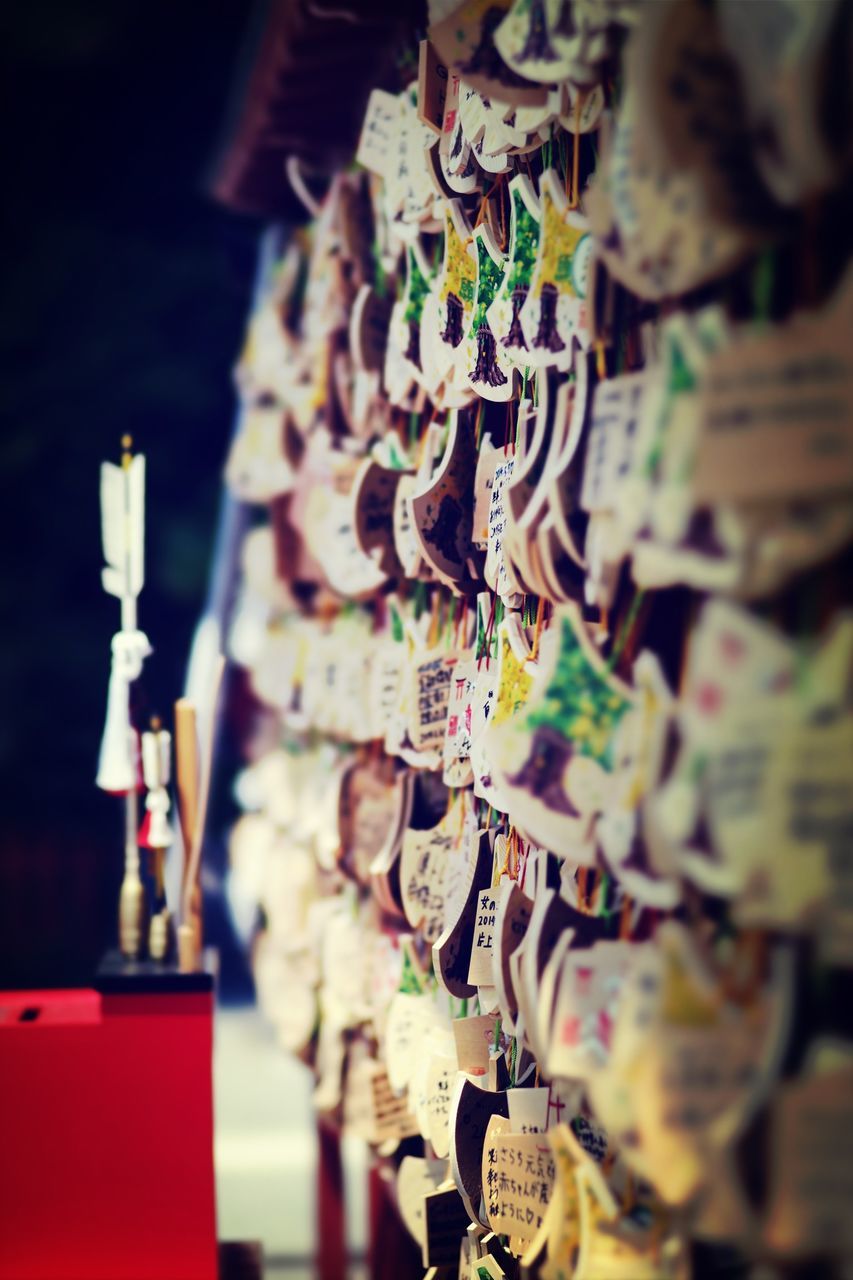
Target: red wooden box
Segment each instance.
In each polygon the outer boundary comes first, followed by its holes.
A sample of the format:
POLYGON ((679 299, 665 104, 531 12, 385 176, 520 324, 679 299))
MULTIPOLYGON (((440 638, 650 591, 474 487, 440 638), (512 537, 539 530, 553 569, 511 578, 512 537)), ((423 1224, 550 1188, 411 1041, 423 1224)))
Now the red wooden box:
POLYGON ((161 970, 146 979, 143 965, 128 977, 116 964, 97 989, 0 992, 0 1280, 216 1280, 217 1260, 213 1150, 212 1047, 213 996, 211 975, 169 975, 161 970))

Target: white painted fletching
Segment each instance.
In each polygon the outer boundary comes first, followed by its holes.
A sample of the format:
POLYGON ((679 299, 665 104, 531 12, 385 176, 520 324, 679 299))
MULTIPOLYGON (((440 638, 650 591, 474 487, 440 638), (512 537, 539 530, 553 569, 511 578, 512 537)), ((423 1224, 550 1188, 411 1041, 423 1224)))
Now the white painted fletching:
POLYGON ((100 487, 103 549, 107 567, 102 570, 102 584, 105 591, 119 597, 136 597, 141 590, 144 579, 144 515, 145 455, 136 454, 127 468, 106 462, 102 464, 100 487))

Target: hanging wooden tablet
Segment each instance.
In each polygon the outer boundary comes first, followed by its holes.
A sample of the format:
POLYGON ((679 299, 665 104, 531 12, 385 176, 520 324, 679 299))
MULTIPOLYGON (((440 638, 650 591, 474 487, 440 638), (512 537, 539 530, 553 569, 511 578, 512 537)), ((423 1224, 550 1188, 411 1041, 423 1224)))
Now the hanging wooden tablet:
POLYGON ((376 1063, 370 1079, 370 1098, 372 1110, 371 1141, 377 1145, 388 1141, 396 1143, 405 1138, 413 1136, 417 1131, 413 1116, 408 1109, 406 1096, 400 1097, 391 1089, 386 1071, 376 1063))
POLYGON ((509 119, 519 131, 526 134, 528 140, 524 150, 535 141, 537 148, 547 139, 549 127, 556 120, 563 102, 562 85, 548 86, 547 100, 540 104, 528 104, 522 105, 514 104, 509 119))
MULTIPOLYGON (((639 1141, 634 1149, 623 1150, 626 1161, 651 1180, 668 1204, 683 1204, 703 1183, 709 1167, 708 1153, 729 1146, 763 1099, 784 1050, 789 1026, 791 957, 778 950, 769 971, 755 952, 744 975, 744 996, 736 1004, 721 990, 719 977, 711 971, 685 927, 668 921, 658 932, 655 947, 640 949, 627 979, 612 1038, 611 1069, 627 1083, 627 1099, 639 1141)), ((597 1111, 604 1091, 593 1081, 591 1097, 597 1111)))
POLYGON ((503 450, 495 446, 490 433, 485 433, 480 438, 475 476, 474 511, 472 531, 472 545, 485 552, 488 542, 488 530, 491 495, 496 470, 504 455, 503 450))
POLYGON ((623 1210, 599 1171, 585 1167, 577 1172, 579 1210, 579 1245, 574 1276, 579 1280, 595 1280, 605 1275, 615 1280, 686 1280, 690 1273, 686 1248, 675 1232, 670 1232, 666 1214, 649 1202, 639 1203, 636 1195, 631 1210, 623 1210))
POLYGON ((673 909, 681 895, 676 861, 650 814, 650 804, 662 779, 667 750, 674 736, 674 703, 657 660, 651 652, 644 651, 635 662, 633 673, 636 704, 618 727, 615 749, 614 785, 607 809, 596 820, 595 838, 600 850, 627 893, 640 902, 659 909, 673 909))
POLYGON ((496 704, 498 685, 497 661, 487 656, 479 663, 473 707, 470 758, 474 777, 473 790, 475 795, 500 812, 506 811, 506 797, 495 784, 489 753, 489 740, 486 732, 496 704))
POLYGON ((615 1018, 625 977, 631 965, 633 948, 628 942, 597 941, 592 947, 569 949, 560 957, 558 970, 555 975, 553 1008, 540 1021, 539 1036, 545 1050, 543 1065, 549 1077, 582 1079, 591 1075, 608 1061, 615 1018))
POLYGON ((417 88, 413 85, 398 96, 399 116, 395 126, 389 162, 383 174, 383 192, 386 215, 397 236, 407 243, 413 242, 422 231, 438 229, 432 225, 434 190, 423 157, 424 148, 435 143, 435 134, 417 117, 417 88))
POLYGON ((431 649, 417 654, 412 669, 411 715, 409 721, 410 739, 415 750, 430 753, 437 753, 443 750, 446 733, 449 700, 457 658, 456 652, 431 649))
POLYGON ((443 1180, 441 1176, 435 1177, 435 1165, 423 1158, 407 1155, 403 1159, 397 1171, 396 1184, 397 1203, 401 1217, 407 1229, 418 1244, 423 1246, 425 1239, 425 1213, 424 1196, 437 1189, 437 1184, 443 1180))
POLYGON ((749 133, 756 165, 772 194, 785 205, 800 204, 835 184, 841 164, 850 156, 839 134, 830 141, 821 108, 827 80, 825 67, 838 21, 839 6, 835 0, 820 5, 773 0, 762 8, 760 24, 749 23, 737 0, 722 0, 717 12, 720 35, 730 56, 737 64, 749 121, 749 133))
POLYGON ((555 1176, 548 1205, 539 1230, 522 1257, 522 1267, 538 1266, 542 1280, 556 1280, 562 1274, 570 1274, 577 1251, 579 1235, 579 1206, 575 1173, 576 1163, 576 1146, 568 1126, 561 1124, 549 1131, 547 1137, 553 1156, 555 1176))
POLYGON ((459 97, 459 114, 461 125, 478 163, 487 173, 505 173, 511 166, 510 149, 525 142, 526 135, 507 121, 513 116, 509 105, 479 93, 476 88, 463 80, 460 84, 459 97))
POLYGON ((840 762, 849 758, 850 710, 840 712, 839 699, 853 661, 851 626, 840 620, 819 647, 797 649, 775 630, 734 605, 712 600, 701 613, 689 657, 679 718, 682 745, 673 770, 655 800, 656 817, 684 872, 705 890, 734 898, 736 915, 745 923, 784 923, 791 929, 813 928, 820 905, 841 892, 840 880, 833 886, 833 874, 844 876, 844 861, 829 858, 826 831, 810 824, 804 810, 794 816, 807 795, 824 810, 824 820, 842 820, 846 790, 834 790, 832 758, 840 762), (808 779, 829 766, 819 792, 809 791, 808 779), (817 721, 815 696, 822 708, 817 721))
POLYGON ((519 174, 509 182, 510 204, 510 237, 506 268, 501 286, 487 313, 488 320, 497 342, 511 361, 521 367, 529 363, 528 349, 521 324, 520 314, 527 297, 532 280, 539 240, 539 205, 532 182, 525 175, 519 174))
MULTIPOLYGON (((642 538, 672 546, 688 539, 691 520, 697 512, 692 480, 695 470, 701 418, 700 409, 704 370, 712 353, 725 343, 727 325, 721 308, 712 306, 690 316, 676 313, 662 324, 660 336, 660 360, 649 369, 647 389, 642 398, 634 449, 618 506, 619 522, 632 539, 642 538)), ((634 549, 641 576, 645 546, 634 549)), ((714 512, 707 513, 715 524, 714 512)))
POLYGON ((716 1026, 704 1028, 678 1026, 676 1020, 660 1028, 651 1054, 638 1071, 637 1087, 648 1091, 641 1101, 635 1097, 640 1143, 651 1171, 653 1185, 667 1204, 682 1204, 697 1186, 704 1186, 720 1166, 720 1153, 731 1147, 756 1109, 766 1101, 769 1083, 779 1066, 783 1050, 782 1035, 787 1033, 787 1004, 790 992, 765 988, 744 1008, 734 1012, 729 1004, 716 1026))
POLYGON ((533 1239, 541 1225, 551 1193, 555 1175, 553 1154, 544 1134, 523 1134, 509 1131, 509 1122, 500 1116, 493 1116, 489 1123, 483 1148, 483 1160, 481 1172, 486 1214, 489 1224, 496 1233, 509 1235, 525 1241, 533 1239))
POLYGON ((535 658, 528 644, 518 614, 505 615, 498 629, 497 682, 497 691, 494 709, 485 730, 488 735, 500 725, 516 716, 530 697, 537 666, 535 658))
POLYGON ((546 1046, 540 1042, 537 1012, 542 976, 552 953, 560 943, 567 946, 581 946, 593 941, 600 934, 601 926, 592 918, 580 913, 555 889, 537 892, 529 925, 523 943, 515 954, 519 981, 516 985, 516 994, 523 1019, 523 1034, 528 1047, 540 1062, 544 1060, 546 1046))
POLYGON ((226 466, 225 479, 230 491, 244 502, 265 502, 292 489, 294 482, 294 470, 284 451, 285 414, 279 406, 269 407, 257 406, 247 411, 243 416, 240 429, 231 446, 226 466))
POLYGON ((453 846, 448 860, 445 881, 445 907, 444 926, 446 930, 454 924, 465 903, 477 862, 480 828, 471 790, 460 790, 451 804, 447 817, 447 823, 458 835, 458 842, 453 846))
POLYGON ((666 167, 652 161, 647 137, 641 132, 635 114, 635 95, 629 82, 609 140, 603 138, 599 164, 584 198, 597 253, 613 277, 640 297, 653 300, 682 294, 733 269, 750 251, 753 242, 743 230, 723 224, 710 213, 701 179, 695 172, 666 167))
POLYGON ((508 496, 511 490, 514 499, 511 503, 512 515, 518 520, 538 482, 549 449, 556 405, 555 388, 545 375, 536 378, 535 388, 525 387, 526 393, 520 401, 513 439, 509 440, 504 449, 504 457, 511 450, 513 459, 517 464, 507 482, 508 496))
MULTIPOLYGON (((437 1268, 457 1268, 459 1252, 459 1243, 469 1219, 464 1203, 457 1189, 452 1186, 445 1188, 440 1188, 426 1195, 424 1201, 425 1233, 422 1259, 424 1267, 437 1268)), ((440 1280, 439 1274, 435 1272, 435 1280, 440 1280)))
POLYGON ((738 69, 725 44, 717 14, 695 0, 663 0, 634 28, 624 62, 632 87, 637 124, 653 165, 697 176, 710 215, 726 226, 742 228, 747 236, 768 238, 793 225, 789 215, 776 204, 759 176, 750 131, 744 128, 746 106, 738 69))
MULTIPOLYGON (((524 418, 520 425, 526 428, 526 441, 522 429, 517 432, 521 455, 517 452, 512 475, 505 487, 504 497, 505 523, 503 534, 504 548, 516 577, 526 591, 536 593, 535 568, 531 566, 528 554, 529 527, 537 519, 534 512, 523 533, 521 528, 524 517, 541 486, 544 472, 565 403, 565 398, 554 394, 544 376, 537 387, 538 403, 524 418)), ((542 502, 540 497, 539 508, 541 512, 542 502)))
POLYGON ((477 397, 467 378, 464 363, 461 359, 455 363, 448 363, 450 349, 442 340, 442 325, 439 319, 439 299, 433 288, 425 300, 422 319, 421 338, 421 356, 423 371, 423 386, 436 411, 441 413, 450 410, 463 408, 473 403, 477 397))
POLYGON ((470 325, 475 297, 477 265, 475 256, 469 251, 472 232, 461 201, 453 200, 446 203, 444 213, 444 244, 442 264, 433 291, 438 303, 434 316, 428 311, 425 323, 432 321, 438 330, 433 336, 441 364, 441 373, 447 377, 455 367, 463 367, 465 358, 464 336, 470 325))
POLYGON ((583 483, 584 460, 582 446, 588 409, 589 381, 587 359, 580 355, 575 362, 575 381, 566 388, 565 412, 568 422, 563 444, 552 463, 547 463, 543 479, 546 485, 546 500, 557 538, 579 569, 586 569, 586 563, 583 553, 586 523, 580 500, 583 483))
POLYGON ((384 176, 389 167, 399 113, 399 101, 395 95, 378 88, 372 90, 369 97, 356 155, 356 162, 380 176, 384 176))
POLYGON ((462 583, 468 575, 467 559, 470 546, 473 515, 473 488, 476 458, 472 425, 468 414, 453 411, 450 415, 449 431, 444 455, 438 469, 427 485, 411 497, 411 510, 423 557, 441 579, 451 585, 462 583))
POLYGON ((443 180, 454 194, 469 194, 477 189, 479 180, 479 170, 464 132, 459 113, 460 79, 452 70, 448 75, 448 85, 441 136, 438 149, 438 155, 443 180))
POLYGON ((522 585, 515 576, 504 538, 507 527, 507 516, 505 504, 505 492, 514 474, 515 457, 506 453, 495 469, 490 498, 487 547, 483 573, 486 582, 509 609, 519 607, 521 603, 522 585))
POLYGON ((353 482, 352 498, 354 506, 356 539, 362 552, 376 563, 389 578, 396 578, 402 575, 403 570, 397 555, 394 540, 393 516, 398 484, 403 474, 399 469, 384 468, 368 457, 360 467, 353 482))
POLYGON ((372 894, 382 911, 390 918, 394 918, 401 923, 406 919, 402 901, 400 873, 403 831, 407 828, 411 815, 413 795, 412 776, 404 774, 398 782, 400 790, 400 800, 396 830, 390 832, 369 865, 369 881, 372 894))
POLYGON ((399 779, 390 784, 369 764, 355 764, 345 773, 340 792, 338 821, 341 840, 339 865, 362 883, 367 883, 372 860, 397 838, 404 798, 402 784, 399 779))
POLYGON ((389 1003, 383 1030, 383 1051, 391 1088, 399 1093, 407 1089, 417 1066, 417 1051, 425 1034, 440 1024, 440 1014, 430 995, 415 990, 396 992, 389 1003))
POLYGON ((481 1215, 481 1206, 483 1194, 482 1171, 482 1156, 489 1121, 493 1115, 508 1117, 507 1093, 497 1093, 479 1087, 462 1074, 457 1079, 451 1103, 450 1136, 450 1159, 452 1176, 471 1221, 486 1226, 485 1214, 481 1215))
POLYGON ((564 80, 569 76, 574 66, 574 49, 564 34, 573 30, 573 23, 570 0, 515 0, 495 32, 495 46, 507 65, 530 80, 551 84, 564 80))
POLYGON ((472 949, 468 972, 468 981, 476 986, 494 987, 493 961, 494 953, 493 943, 496 917, 496 890, 490 883, 478 892, 472 949))
POLYGON ((488 715, 484 715, 485 724, 478 730, 476 714, 471 749, 476 791, 480 791, 490 803, 501 809, 508 809, 508 801, 492 771, 493 739, 500 726, 518 713, 530 696, 536 665, 524 639, 517 616, 503 621, 499 629, 497 658, 491 664, 496 670, 488 672, 488 715), (520 659, 516 651, 523 647, 528 650, 520 659))
POLYGON ((511 5, 511 0, 465 0, 447 16, 429 26, 429 39, 447 65, 486 96, 520 105, 541 103, 547 100, 547 89, 514 72, 503 60, 494 45, 494 32, 511 5))
POLYGON ((580 502, 586 512, 613 511, 618 504, 621 482, 630 470, 642 401, 648 379, 645 371, 622 375, 599 382, 593 397, 580 502))
POLYGON ((853 1117, 853 1070, 850 1041, 832 1043, 818 1041, 811 1046, 805 1072, 781 1084, 772 1105, 771 1187, 763 1234, 766 1243, 777 1257, 804 1259, 824 1254, 829 1246, 849 1254, 853 1246, 848 1209, 851 1191, 849 1165, 846 1156, 853 1117))
POLYGON ((485 1082, 489 1074, 496 1038, 500 1050, 500 1030, 496 1016, 479 1014, 454 1019, 452 1025, 456 1048, 457 1065, 460 1072, 466 1075, 481 1078, 485 1082))
POLYGON ((740 334, 711 354, 704 369, 699 406, 699 440, 693 484, 696 500, 710 502, 747 502, 777 498, 792 500, 822 496, 853 488, 853 366, 848 341, 853 308, 853 269, 848 270, 830 304, 818 313, 798 313, 785 325, 771 327, 760 333, 740 334))
POLYGON ((367 1016, 364 918, 354 915, 351 906, 352 896, 347 904, 341 897, 332 907, 326 920, 320 950, 320 963, 329 1023, 338 1031, 356 1026, 367 1016))
POLYGON ((431 944, 439 938, 444 927, 444 880, 445 866, 450 848, 454 841, 454 833, 441 823, 436 827, 423 832, 409 828, 404 832, 400 868, 403 905, 406 916, 413 928, 418 928, 426 941, 431 944))
POLYGON ((600 118, 605 108, 605 94, 601 83, 588 89, 580 89, 571 84, 562 85, 560 109, 558 118, 560 126, 567 131, 576 135, 591 132, 599 127, 600 118))
POLYGON ((311 489, 307 499, 304 529, 309 550, 320 566, 330 587, 344 597, 356 599, 366 597, 387 580, 387 575, 359 548, 355 527, 355 516, 351 494, 335 492, 315 484, 311 489))
POLYGON ((617 516, 623 487, 631 469, 642 402, 649 388, 648 373, 642 371, 606 380, 598 384, 593 401, 584 459, 583 483, 580 494, 580 505, 590 516, 584 547, 587 575, 584 592, 586 602, 608 610, 612 605, 620 568, 631 547, 617 516))
POLYGON ((450 1140, 449 1131, 450 1103, 458 1071, 455 1051, 451 1053, 434 1054, 429 1058, 426 1077, 428 1138, 437 1156, 443 1159, 448 1156, 450 1140))
POLYGON ((557 605, 579 600, 583 597, 584 580, 582 571, 577 562, 578 557, 567 552, 557 533, 555 513, 546 507, 545 514, 539 522, 534 538, 525 549, 525 565, 531 590, 537 595, 557 605))
POLYGON ((595 856, 590 842, 592 821, 608 794, 613 765, 614 734, 620 721, 634 703, 630 688, 614 678, 584 635, 578 613, 569 605, 562 608, 540 644, 540 671, 523 712, 495 730, 491 752, 496 782, 509 799, 515 819, 536 843, 571 854, 574 861, 590 865, 595 856))
POLYGON ((393 532, 395 551, 405 577, 410 578, 418 578, 427 572, 421 554, 421 549, 412 518, 411 507, 411 498, 418 488, 418 477, 410 473, 402 473, 395 492, 393 515, 393 532))
POLYGON ((442 63, 435 49, 428 40, 420 40, 418 47, 418 74, 417 107, 418 118, 437 135, 441 134, 444 115, 449 76, 447 67, 442 63))
POLYGON ((364 284, 359 289, 351 312, 349 330, 349 346, 356 369, 377 373, 382 371, 389 336, 393 299, 387 294, 380 294, 371 284, 364 284))
MULTIPOLYGON (((425 1140, 429 1138, 429 1102, 427 1077, 431 1061, 431 1051, 441 1042, 452 1040, 448 1026, 446 1033, 433 1026, 429 1027, 422 1036, 420 1043, 414 1050, 415 1065, 409 1081, 408 1090, 409 1103, 416 1120, 421 1138, 425 1140)), ((447 1048, 453 1048, 449 1043, 447 1048)))
POLYGON ((514 390, 513 366, 496 342, 487 318, 487 313, 501 284, 505 266, 505 260, 490 230, 484 223, 474 230, 473 244, 477 260, 477 268, 475 302, 469 327, 464 340, 467 347, 466 365, 467 377, 473 389, 484 399, 495 401, 510 400, 514 390))
POLYGON ((555 170, 547 168, 539 179, 540 237, 529 290, 520 315, 530 365, 568 369, 572 364, 574 342, 584 350, 589 343, 585 301, 588 293, 589 264, 593 249, 593 240, 585 218, 571 210, 561 182, 555 170))
POLYGON ((407 919, 402 904, 402 892, 400 884, 401 839, 397 838, 386 843, 369 865, 369 882, 371 892, 376 903, 389 921, 394 920, 401 926, 407 919))
POLYGON ((529 922, 533 904, 514 881, 505 878, 498 887, 496 906, 496 916, 493 939, 493 977, 498 996, 502 1022, 509 1033, 513 1032, 517 1003, 509 963, 510 957, 523 941, 529 922))
POLYGON ((421 354, 421 329, 424 304, 432 283, 431 271, 419 242, 415 241, 405 247, 406 270, 403 294, 393 305, 387 337, 387 349, 385 363, 385 384, 391 404, 406 404, 411 383, 405 384, 405 374, 407 370, 411 380, 421 382, 423 378, 421 354))
POLYGON ((482 831, 479 835, 475 858, 466 896, 454 920, 434 943, 432 950, 434 971, 441 984, 449 994, 457 998, 472 998, 476 992, 477 982, 470 979, 469 972, 474 944, 480 892, 490 886, 492 871, 494 832, 482 831))

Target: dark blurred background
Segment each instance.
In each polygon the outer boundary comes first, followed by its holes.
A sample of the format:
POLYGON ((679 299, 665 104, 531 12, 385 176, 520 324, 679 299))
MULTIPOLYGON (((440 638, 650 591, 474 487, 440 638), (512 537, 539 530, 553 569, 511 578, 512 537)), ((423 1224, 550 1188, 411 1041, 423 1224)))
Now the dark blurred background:
POLYGON ((122 803, 96 790, 94 779, 106 701, 110 639, 119 622, 119 603, 102 593, 98 484, 101 459, 118 459, 120 435, 129 431, 148 461, 146 578, 139 618, 156 651, 145 667, 141 710, 169 713, 182 689, 190 640, 205 597, 225 453, 235 410, 230 373, 241 342, 256 256, 257 226, 216 208, 205 187, 219 148, 251 8, 245 0, 32 0, 2 6, 0 18, 0 92, 2 96, 4 265, 0 314, 0 473, 2 477, 2 617, 0 621, 0 987, 84 984, 113 933, 122 857, 122 803))

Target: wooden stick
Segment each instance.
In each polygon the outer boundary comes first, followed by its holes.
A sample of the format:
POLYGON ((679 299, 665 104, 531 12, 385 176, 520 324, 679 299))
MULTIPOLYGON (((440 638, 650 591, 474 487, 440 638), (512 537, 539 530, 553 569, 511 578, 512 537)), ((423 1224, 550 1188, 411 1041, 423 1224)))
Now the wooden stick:
POLYGON ((138 842, 138 795, 134 786, 125 796, 126 829, 124 874, 119 897, 119 943, 121 952, 125 957, 135 959, 142 955, 145 932, 145 895, 140 875, 140 862, 138 842))
POLYGON ((182 835, 183 855, 177 936, 179 969, 183 972, 192 972, 196 965, 196 933, 191 921, 186 918, 184 911, 190 856, 197 819, 199 778, 197 722, 196 708, 193 702, 185 697, 175 702, 175 728, 176 786, 178 802, 178 814, 182 835))
MULTIPOLYGON (((185 848, 185 872, 183 884, 181 923, 178 930, 179 966, 182 972, 193 971, 197 966, 200 955, 202 937, 200 871, 203 840, 212 770, 215 714, 226 660, 220 654, 214 671, 209 702, 209 729, 199 769, 198 764, 198 743, 196 734, 196 771, 197 785, 192 827, 186 822, 189 843, 185 848)), ((176 705, 176 737, 178 732, 178 705, 176 705)), ((179 754, 176 772, 180 775, 181 762, 179 754)), ((182 812, 181 820, 183 832, 185 820, 182 812)))
POLYGON ((184 848, 184 858, 181 882, 183 886, 198 813, 198 795, 199 779, 197 718, 195 705, 188 698, 181 698, 175 702, 175 732, 176 784, 180 824, 184 848))

